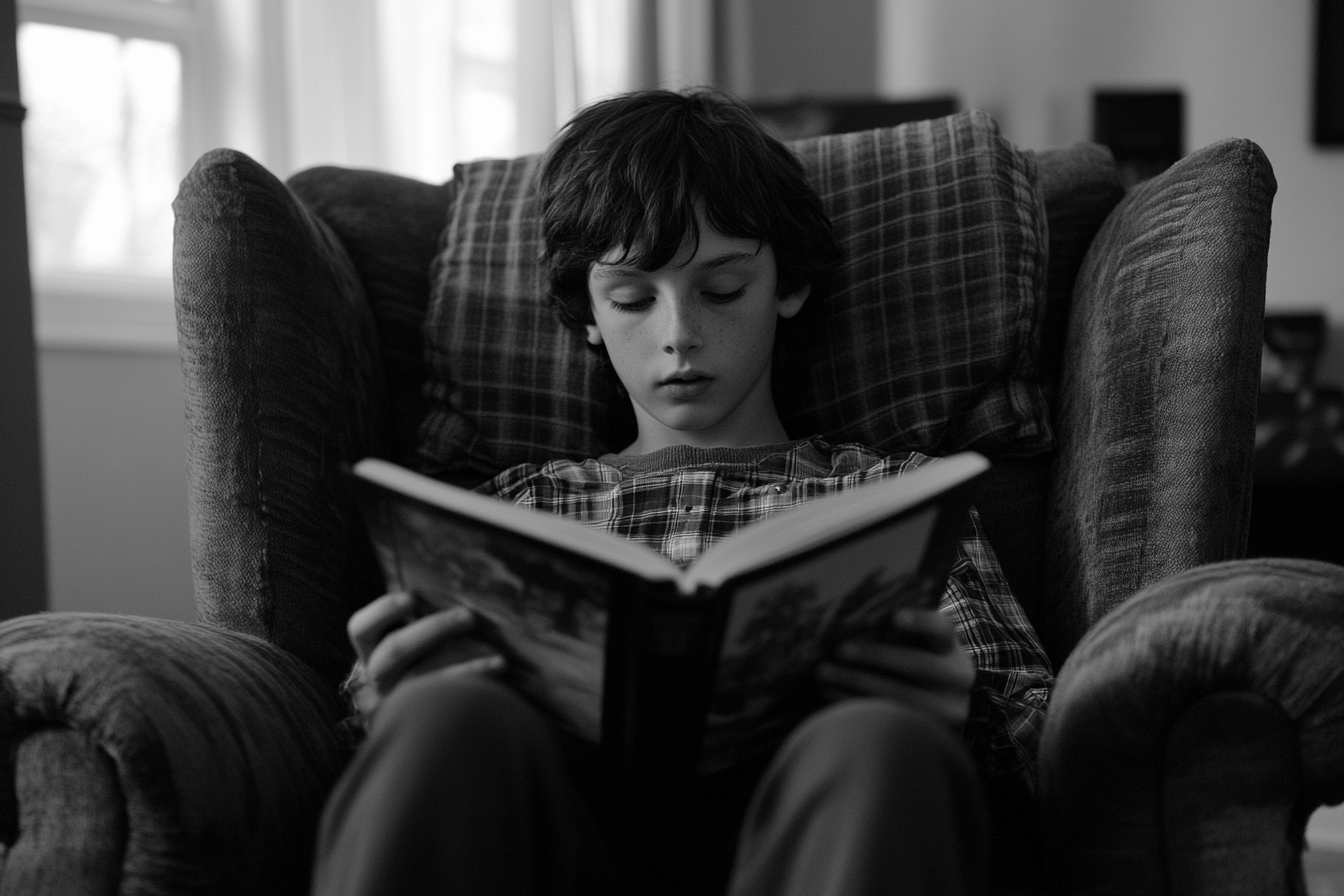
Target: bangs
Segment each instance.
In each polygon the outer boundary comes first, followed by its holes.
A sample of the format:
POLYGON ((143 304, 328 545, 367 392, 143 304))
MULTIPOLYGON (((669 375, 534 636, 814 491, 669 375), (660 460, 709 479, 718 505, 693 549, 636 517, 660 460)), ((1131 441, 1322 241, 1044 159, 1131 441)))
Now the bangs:
POLYGON ((552 297, 563 324, 580 332, 592 320, 586 277, 599 259, 652 272, 668 265, 687 244, 698 250, 702 224, 725 236, 773 245, 780 289, 790 291, 805 285, 822 285, 837 257, 829 221, 797 158, 787 147, 764 132, 746 106, 725 95, 703 90, 684 94, 652 90, 600 101, 576 114, 552 143, 538 174, 544 263, 549 266, 552 297))
POLYGON ((767 241, 772 229, 772 204, 762 190, 753 190, 760 176, 759 170, 752 176, 732 164, 732 141, 723 140, 721 145, 704 145, 700 140, 677 146, 677 141, 663 139, 666 135, 652 133, 643 136, 659 149, 656 166, 643 154, 644 164, 637 166, 628 162, 652 147, 633 147, 630 154, 613 158, 612 165, 591 183, 577 229, 582 232, 580 255, 596 260, 610 257, 613 262, 651 271, 668 265, 688 242, 693 250, 698 248, 701 222, 727 237, 767 241))

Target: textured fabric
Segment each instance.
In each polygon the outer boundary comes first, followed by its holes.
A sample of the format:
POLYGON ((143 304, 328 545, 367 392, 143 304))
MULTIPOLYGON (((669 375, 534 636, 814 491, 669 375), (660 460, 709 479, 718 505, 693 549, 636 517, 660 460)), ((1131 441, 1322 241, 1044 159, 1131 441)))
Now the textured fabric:
MULTIPOLYGON (((807 373, 779 408, 787 429, 798 436, 819 433, 880 448, 942 454, 968 447, 1009 455, 1039 453, 1053 444, 1035 363, 1046 278, 1045 218, 1035 186, 1033 160, 1003 141, 989 116, 973 112, 887 130, 816 138, 792 144, 831 218, 844 256, 830 295, 808 304, 798 320, 809 336, 787 363, 807 373)), ((596 456, 613 447, 598 443, 599 393, 595 359, 578 336, 560 327, 547 299, 533 180, 538 158, 479 161, 454 169, 459 192, 436 264, 426 331, 432 409, 423 431, 423 464, 440 476, 472 471, 483 478, 517 463, 596 456)))
POLYGON ((429 269, 441 239, 444 220, 456 191, 456 181, 436 186, 383 172, 322 166, 297 173, 285 183, 313 214, 322 219, 335 233, 358 274, 376 322, 390 401, 393 441, 391 458, 405 465, 414 465, 420 424, 429 409, 422 392, 427 376, 424 356, 422 330, 430 292, 429 269))
POLYGON ((510 689, 487 678, 427 675, 406 682, 391 693, 380 708, 369 735, 342 776, 324 811, 315 860, 313 896, 409 896, 416 894, 599 896, 617 893, 591 806, 585 804, 568 769, 563 743, 549 720, 510 689))
POLYGON ((736 860, 731 896, 885 896, 895 892, 939 896, 986 893, 990 866, 988 819, 972 765, 949 730, 919 711, 884 699, 849 700, 821 711, 802 723, 773 759, 749 809, 736 860))
MULTIPOLYGON (((1066 330, 1077 273, 1098 230, 1125 192, 1110 152, 1097 144, 1081 144, 1035 153, 1039 187, 1047 216, 1049 241, 1046 303, 1036 364, 1052 415, 1058 403, 1058 390, 1066 330)), ((1047 501, 1050 490, 1052 456, 1009 458, 997 457, 976 500, 984 526, 1016 595, 1047 644, 1062 644, 1068 638, 1049 630, 1053 618, 1040 610, 1049 601, 1075 599, 1073 594, 1051 590, 1045 578, 1047 501)), ((1053 654, 1052 661, 1062 662, 1063 654, 1053 654)))
POLYGON ((1040 352, 1037 363, 1047 395, 1054 399, 1061 364, 1065 330, 1072 301, 1073 288, 1087 252, 1102 224, 1124 195, 1125 190, 1110 150, 1098 144, 1079 144, 1071 147, 1047 150, 1034 154, 1039 187, 1046 212, 1049 240, 1046 308, 1041 327, 1040 352))
POLYGON ((972 111, 882 131, 814 138, 792 144, 832 220, 844 256, 829 296, 804 308, 810 331, 795 363, 804 371, 797 400, 780 408, 787 428, 802 435, 819 432, 836 441, 856 441, 886 451, 913 450, 940 456, 970 447, 997 457, 1038 454, 1053 446, 1048 413, 1035 364, 1046 286, 1046 223, 1036 182, 1035 160, 1001 139, 996 123, 984 112, 972 111))
POLYGON ((385 454, 392 434, 376 324, 358 276, 334 233, 276 179, 244 154, 219 149, 202 157, 183 182, 175 203, 174 277, 180 346, 187 397, 187 442, 194 577, 200 619, 259 637, 289 650, 336 684, 353 655, 343 633, 351 612, 380 592, 381 579, 350 489, 343 484, 344 466, 370 454, 385 454))
POLYGON ((381 708, 369 738, 343 776, 324 814, 313 892, 319 896, 401 896, 405 894, 659 894, 689 896, 729 893, 756 896, 891 893, 894 880, 915 893, 981 893, 989 863, 982 801, 972 764, 951 732, 922 713, 886 700, 850 700, 819 711, 790 736, 763 774, 760 767, 641 792, 612 788, 592 746, 561 739, 545 716, 500 683, 472 677, 424 676, 396 689, 381 708), (731 886, 726 887, 740 830, 742 835, 731 886))
POLYGON ((574 335, 561 327, 550 305, 545 272, 540 263, 541 243, 534 181, 540 158, 532 156, 509 160, 485 160, 454 167, 458 195, 445 231, 442 252, 434 259, 432 292, 425 324, 425 348, 430 374, 426 389, 432 407, 422 429, 421 466, 427 473, 454 478, 473 473, 478 482, 514 464, 560 457, 595 456, 605 450, 598 440, 599 392, 595 362, 574 335))
MULTIPOLYGON (((1163 836, 1164 760, 1173 726, 1189 707, 1208 695, 1244 693, 1265 699, 1287 719, 1295 735, 1299 779, 1280 799, 1305 811, 1344 800, 1344 622, 1344 568, 1312 561, 1256 560, 1207 565, 1167 579, 1141 593, 1101 621, 1078 646, 1060 672, 1041 748, 1042 804, 1061 892, 1078 893, 1167 893, 1163 836)), ((1300 842, 1302 815, 1296 830, 1284 828, 1275 835, 1300 842)))
POLYGON ((0 871, 0 892, 40 896, 97 896, 117 892, 126 846, 127 835, 124 803, 113 765, 105 754, 81 732, 61 727, 36 729, 20 740, 13 752, 13 804, 5 808, 17 814, 5 822, 7 846, 0 871))
POLYGON ((1074 293, 1056 423, 1060 444, 1048 516, 1050 549, 1042 584, 1053 592, 1046 602, 1048 649, 1059 657, 1101 616, 1150 582, 1193 566, 1241 556, 1246 541, 1271 201, 1277 185, 1264 154, 1249 140, 1227 140, 1196 151, 1129 193, 1107 219, 1083 264, 1074 293))
MULTIPOLYGON (((7 756, 35 731, 60 726, 80 733, 111 761, 124 802, 125 846, 116 876, 121 892, 150 894, 305 893, 317 814, 345 756, 332 733, 341 706, 303 663, 256 639, 196 624, 95 614, 44 614, 0 624, 0 738, 7 756)), ((0 819, 7 821, 6 841, 26 834, 14 828, 21 784, 8 778, 0 792, 0 819)))
POLYGON ((1304 831, 1307 808, 1300 804, 1300 768, 1296 730, 1277 703, 1255 693, 1227 691, 1203 696, 1177 717, 1167 738, 1163 761, 1162 828, 1168 891, 1186 896, 1307 896, 1303 870, 1304 831))
MULTIPOLYGON (((481 490, 530 508, 557 513, 650 547, 682 566, 691 562, 705 549, 751 523, 821 496, 842 492, 874 480, 900 475, 929 461, 928 457, 910 454, 888 458, 856 445, 831 446, 811 439, 793 445, 740 449, 702 449, 676 447, 633 458, 611 456, 582 462, 562 461, 510 469, 481 490)), ((1049 665, 1031 627, 999 571, 997 561, 973 515, 971 530, 961 543, 942 602, 942 611, 953 620, 962 643, 976 660, 977 676, 966 734, 990 783, 1035 791, 1035 756, 1052 680, 1049 665)))

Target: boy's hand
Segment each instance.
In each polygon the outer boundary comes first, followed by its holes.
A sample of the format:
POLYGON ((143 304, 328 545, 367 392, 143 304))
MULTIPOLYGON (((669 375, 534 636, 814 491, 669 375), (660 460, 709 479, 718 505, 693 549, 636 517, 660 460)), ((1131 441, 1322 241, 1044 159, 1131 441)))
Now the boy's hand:
POLYGON ((417 616, 415 600, 411 594, 393 591, 376 599, 353 614, 347 624, 348 635, 364 670, 365 685, 358 697, 360 711, 369 716, 385 696, 403 679, 437 670, 448 675, 492 673, 503 668, 504 660, 495 648, 470 636, 476 624, 473 614, 464 606, 417 616))
POLYGON ((819 665, 818 678, 825 695, 835 700, 857 696, 878 696, 896 700, 927 711, 958 731, 965 724, 969 711, 971 689, 975 679, 975 667, 972 658, 959 644, 953 624, 936 609, 901 609, 894 614, 895 643, 859 640, 842 643, 833 658, 819 665))

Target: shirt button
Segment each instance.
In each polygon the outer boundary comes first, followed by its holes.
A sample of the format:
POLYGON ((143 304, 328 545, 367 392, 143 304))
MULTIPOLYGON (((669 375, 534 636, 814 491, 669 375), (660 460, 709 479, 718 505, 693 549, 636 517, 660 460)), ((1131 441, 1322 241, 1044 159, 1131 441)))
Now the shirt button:
POLYGON ((772 491, 776 494, 782 494, 785 492, 785 488, 780 485, 776 485, 772 487, 772 491))

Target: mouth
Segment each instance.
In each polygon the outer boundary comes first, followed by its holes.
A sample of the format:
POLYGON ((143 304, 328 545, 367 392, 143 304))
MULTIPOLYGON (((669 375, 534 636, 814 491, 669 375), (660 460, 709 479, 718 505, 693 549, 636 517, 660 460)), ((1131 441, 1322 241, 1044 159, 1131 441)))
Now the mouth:
POLYGON ((688 371, 680 371, 662 379, 658 382, 658 386, 664 391, 675 398, 685 400, 695 398, 707 391, 713 382, 715 378, 693 370, 688 371))
POLYGON ((671 386, 692 384, 704 381, 706 382, 713 378, 696 370, 687 370, 685 371, 679 371, 666 377, 659 381, 659 386, 671 386))

